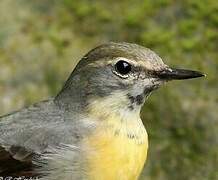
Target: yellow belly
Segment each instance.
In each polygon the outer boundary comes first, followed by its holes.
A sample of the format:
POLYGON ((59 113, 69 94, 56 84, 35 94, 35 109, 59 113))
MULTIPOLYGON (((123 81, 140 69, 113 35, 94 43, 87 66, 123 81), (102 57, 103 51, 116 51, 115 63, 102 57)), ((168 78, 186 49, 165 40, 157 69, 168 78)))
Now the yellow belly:
POLYGON ((125 134, 117 134, 100 131, 88 139, 87 143, 88 147, 90 147, 87 159, 88 159, 88 179, 91 180, 137 180, 143 168, 146 159, 148 146, 147 135, 146 131, 144 130, 145 133, 140 134, 140 137, 129 137, 125 134))

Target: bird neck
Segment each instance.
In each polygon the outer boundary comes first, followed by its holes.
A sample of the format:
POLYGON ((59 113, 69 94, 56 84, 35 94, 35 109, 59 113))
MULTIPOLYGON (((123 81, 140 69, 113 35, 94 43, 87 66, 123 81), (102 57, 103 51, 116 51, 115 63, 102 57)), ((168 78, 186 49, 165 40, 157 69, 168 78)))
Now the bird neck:
POLYGON ((141 106, 135 107, 134 109, 130 108, 131 102, 128 97, 127 97, 125 92, 121 91, 117 91, 109 95, 104 97, 96 98, 92 98, 88 101, 87 106, 87 112, 88 114, 92 114, 100 119, 106 119, 111 116, 113 115, 121 118, 122 120, 128 113, 128 116, 133 116, 138 119, 140 118, 140 114, 141 106))
POLYGON ((98 98, 90 101, 86 109, 86 114, 91 118, 89 119, 93 119, 104 128, 109 129, 110 133, 112 129, 115 134, 119 132, 123 135, 128 136, 130 135, 128 134, 136 134, 140 131, 144 131, 144 127, 140 117, 140 111, 141 107, 139 106, 133 109, 129 108, 129 100, 123 92, 117 92, 114 94, 110 94, 112 95, 102 98, 98 98))
POLYGON ((54 101, 59 107, 67 111, 78 112, 82 111, 86 108, 87 104, 88 91, 87 84, 88 84, 86 80, 84 80, 82 76, 79 73, 73 72, 66 82, 62 89, 55 98, 54 101))

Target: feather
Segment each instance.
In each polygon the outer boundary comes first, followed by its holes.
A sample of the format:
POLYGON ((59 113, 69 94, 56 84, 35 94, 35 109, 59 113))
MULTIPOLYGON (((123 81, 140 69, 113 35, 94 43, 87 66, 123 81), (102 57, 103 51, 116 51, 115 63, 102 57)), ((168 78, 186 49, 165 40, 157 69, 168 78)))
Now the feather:
MULTIPOLYGON (((0 146, 0 177, 19 177, 23 176, 27 178, 28 177, 35 177, 39 175, 34 170, 34 166, 31 159, 32 159, 32 154, 28 153, 27 154, 29 155, 24 157, 26 158, 21 159, 21 155, 20 158, 19 155, 19 153, 22 148, 17 147, 13 147, 13 153, 18 156, 20 159, 20 160, 14 158, 12 154, 4 149, 4 148, 0 146)), ((24 154, 24 149, 23 152, 24 154)))

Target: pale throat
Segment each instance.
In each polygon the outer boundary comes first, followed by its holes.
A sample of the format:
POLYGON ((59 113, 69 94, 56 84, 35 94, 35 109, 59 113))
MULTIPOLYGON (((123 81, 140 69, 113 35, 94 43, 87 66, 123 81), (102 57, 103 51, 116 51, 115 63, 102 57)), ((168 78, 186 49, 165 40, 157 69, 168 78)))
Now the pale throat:
POLYGON ((128 93, 125 93, 121 91, 102 98, 97 98, 89 102, 88 109, 87 107, 88 112, 87 114, 93 119, 95 119, 97 125, 98 124, 103 129, 109 133, 114 135, 115 136, 122 136, 127 137, 131 139, 136 139, 139 143, 143 143, 144 139, 144 137, 148 135, 147 134, 143 124, 141 120, 140 115, 141 105, 136 102, 133 101, 128 95, 128 93))

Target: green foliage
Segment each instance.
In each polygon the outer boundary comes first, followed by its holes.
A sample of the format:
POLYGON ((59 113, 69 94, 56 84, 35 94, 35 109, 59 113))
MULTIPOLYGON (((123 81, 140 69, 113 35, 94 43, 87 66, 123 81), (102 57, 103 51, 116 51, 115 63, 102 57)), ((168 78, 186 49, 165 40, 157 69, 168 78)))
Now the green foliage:
POLYGON ((197 80, 171 83, 154 93, 147 102, 142 112, 142 116, 150 138, 150 146, 148 159, 142 179, 167 179, 182 180, 186 179, 197 180, 213 180, 218 179, 218 145, 217 141, 218 121, 218 97, 217 93, 218 85, 217 81, 218 67, 218 0, 186 0, 182 1, 164 0, 123 0, 119 1, 85 0, 78 1, 66 0, 40 0, 36 1, 30 0, 0 0, 0 61, 1 65, 0 76, 0 93, 1 97, 0 106, 0 113, 5 113, 22 106, 46 98, 50 95, 55 95, 81 56, 89 49, 100 43, 107 41, 125 41, 138 43, 150 48, 159 53, 166 63, 173 66, 186 67, 201 70, 207 74, 207 78, 197 80))

